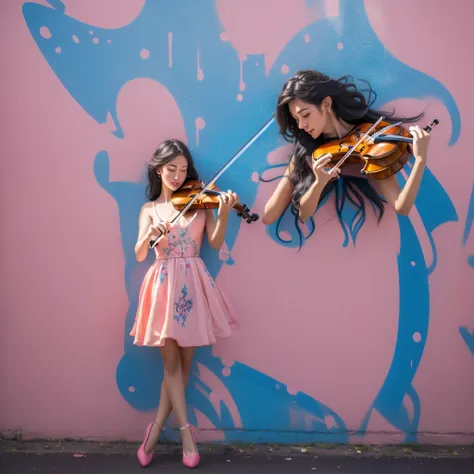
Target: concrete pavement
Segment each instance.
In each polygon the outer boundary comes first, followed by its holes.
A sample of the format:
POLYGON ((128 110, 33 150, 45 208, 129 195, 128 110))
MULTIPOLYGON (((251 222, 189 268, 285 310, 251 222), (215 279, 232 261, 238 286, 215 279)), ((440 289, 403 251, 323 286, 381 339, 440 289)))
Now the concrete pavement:
MULTIPOLYGON (((289 474, 306 473, 329 474, 474 474, 474 446, 362 446, 320 445, 304 447, 300 446, 236 445, 200 445, 201 462, 196 472, 235 474, 253 473, 264 474, 289 474)), ((97 474, 128 474, 150 472, 170 474, 190 471, 181 464, 180 447, 172 444, 158 445, 153 462, 145 472, 139 465, 135 454, 138 444, 132 443, 109 443, 49 441, 14 441, 2 439, 0 445, 0 474, 74 474, 78 473, 97 474)))
MULTIPOLYGON (((388 458, 371 459, 336 457, 290 456, 256 454, 251 456, 245 456, 232 452, 225 454, 203 453, 201 462, 196 472, 209 473, 243 474, 247 473, 290 474, 305 473, 328 474, 398 474, 406 473, 417 474, 474 474, 474 459, 425 458, 427 459, 405 458, 396 459, 388 458)), ((130 454, 87 454, 81 457, 75 457, 70 453, 43 454, 5 453, 0 456, 0 473, 5 474, 73 474, 77 473, 98 474, 112 473, 123 474, 144 473, 143 469, 138 464, 136 457, 130 454)), ((170 474, 190 471, 181 464, 180 455, 161 455, 155 459, 145 472, 170 474)))

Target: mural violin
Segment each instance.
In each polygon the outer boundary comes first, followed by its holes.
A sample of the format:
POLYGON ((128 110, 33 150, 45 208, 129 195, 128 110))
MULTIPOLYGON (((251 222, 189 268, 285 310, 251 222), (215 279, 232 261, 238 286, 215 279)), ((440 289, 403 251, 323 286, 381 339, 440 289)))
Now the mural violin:
MULTIPOLYGON (((385 179, 395 174, 403 168, 409 157, 409 145, 413 142, 413 138, 400 122, 391 124, 383 121, 383 116, 374 123, 367 122, 359 125, 342 138, 327 142, 314 150, 311 157, 316 160, 327 154, 333 155, 329 165, 334 165, 333 169, 339 168, 344 164, 351 164, 364 163, 361 173, 375 180, 385 179)), ((439 119, 435 119, 423 129, 429 133, 439 123, 439 119)))
MULTIPOLYGON (((173 206, 181 212, 169 223, 173 223, 189 210, 194 209, 211 209, 218 208, 219 204, 218 197, 221 193, 215 185, 216 180, 256 141, 273 122, 276 117, 273 115, 240 149, 213 177, 206 185, 197 181, 188 181, 178 190, 173 193, 172 198, 173 206)), ((233 206, 238 215, 246 219, 248 224, 259 219, 258 215, 249 213, 250 209, 244 204, 238 204, 233 206)), ((160 236, 149 242, 149 248, 155 248, 160 236)))

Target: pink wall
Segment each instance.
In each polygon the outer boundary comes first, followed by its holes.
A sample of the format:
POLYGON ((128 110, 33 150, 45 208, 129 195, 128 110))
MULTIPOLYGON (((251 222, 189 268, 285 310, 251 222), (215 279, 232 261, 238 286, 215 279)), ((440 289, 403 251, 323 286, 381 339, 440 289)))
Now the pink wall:
MULTIPOLYGON (((2 120, 3 300, 1 432, 22 430, 24 435, 138 440, 157 403, 157 390, 163 371, 158 357, 133 348, 127 335, 137 287, 148 263, 137 265, 132 254, 137 225, 136 214, 143 201, 143 165, 159 141, 172 136, 188 141, 202 174, 209 177, 270 117, 282 82, 299 68, 315 67, 331 74, 349 73, 371 80, 383 108, 395 105, 400 115, 426 109, 426 122, 437 116, 441 122, 432 134, 428 171, 411 217, 399 219, 389 208, 379 227, 370 211, 355 244, 343 245, 344 233, 330 202, 315 215, 316 231, 300 251, 277 240, 274 227, 233 221, 228 240, 230 258, 207 251, 205 261, 232 302, 243 324, 239 333, 209 350, 198 351, 189 396, 189 411, 202 439, 269 441, 326 440, 340 442, 472 442, 474 386, 474 232, 470 232, 474 212, 473 179, 474 164, 470 147, 473 101, 471 52, 467 40, 474 6, 458 1, 435 4, 429 0, 391 2, 327 0, 269 1, 203 2, 198 13, 190 2, 79 0, 23 2, 5 0, 2 9, 2 120), (188 13, 177 24, 175 8, 185 5, 188 13)), ((223 181, 222 187, 232 186, 258 214, 276 184, 258 180, 279 174, 264 169, 287 158, 275 126, 223 181)), ((279 236, 288 240, 292 229, 286 227, 279 236)))

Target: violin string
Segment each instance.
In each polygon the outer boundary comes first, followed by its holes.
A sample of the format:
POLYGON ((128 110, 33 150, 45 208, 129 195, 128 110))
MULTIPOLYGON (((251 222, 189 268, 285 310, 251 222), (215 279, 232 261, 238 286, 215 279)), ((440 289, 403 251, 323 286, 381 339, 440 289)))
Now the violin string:
POLYGON ((337 168, 342 165, 351 154, 356 150, 358 146, 370 133, 383 119, 383 117, 380 117, 364 134, 354 146, 349 150, 329 172, 330 174, 337 168))
POLYGON ((386 131, 387 131, 394 127, 402 124, 403 122, 401 121, 393 124, 391 124, 381 129, 372 135, 371 138, 373 140, 375 139, 386 131))

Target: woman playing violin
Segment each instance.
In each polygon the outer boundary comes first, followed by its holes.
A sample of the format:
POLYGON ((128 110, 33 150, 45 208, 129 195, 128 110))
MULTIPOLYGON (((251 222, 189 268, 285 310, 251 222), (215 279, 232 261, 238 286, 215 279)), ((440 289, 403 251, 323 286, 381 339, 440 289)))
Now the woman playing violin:
MULTIPOLYGON (((161 143, 156 150, 148 166, 148 202, 144 204, 140 212, 138 237, 135 249, 136 257, 139 262, 146 260, 151 240, 158 242, 154 250, 156 259, 147 271, 138 296, 138 306, 134 324, 130 334, 136 346, 159 347, 163 361, 164 373, 159 404, 155 420, 148 424, 143 442, 137 452, 139 463, 145 468, 152 460, 155 446, 172 409, 178 422, 183 443, 183 464, 191 468, 196 467, 200 459, 186 412, 185 388, 190 374, 195 347, 213 345, 217 338, 230 336, 237 325, 237 321, 225 296, 210 274, 200 256, 201 243, 206 232, 211 248, 219 250, 224 242, 230 209, 238 203, 238 196, 230 190, 217 196, 218 217, 216 221, 212 208, 194 210, 180 216, 173 204, 173 195, 190 181, 197 182, 198 176, 191 154, 187 146, 179 140, 171 139, 161 143)), ((157 376, 150 373, 149 378, 157 376)))
POLYGON ((384 201, 391 205, 399 215, 408 215, 414 203, 426 164, 428 147, 430 138, 429 133, 417 126, 409 126, 409 133, 413 136, 412 151, 415 161, 405 185, 401 190, 395 175, 377 181, 369 180, 360 176, 360 169, 352 174, 348 170, 352 165, 344 167, 344 173, 338 168, 327 169, 332 156, 323 156, 316 160, 312 159, 313 151, 331 140, 344 137, 359 124, 376 121, 384 115, 384 122, 393 123, 401 121, 413 123, 424 115, 408 118, 399 118, 370 108, 371 89, 368 100, 347 77, 335 80, 315 70, 304 70, 297 73, 285 83, 278 99, 276 114, 281 133, 287 141, 293 141, 295 145, 293 153, 283 177, 273 194, 266 204, 262 218, 263 224, 271 224, 279 218, 291 202, 301 221, 305 222, 314 215, 321 200, 334 189, 337 179, 345 180, 342 187, 341 208, 336 208, 339 215, 346 200, 359 204, 364 212, 363 196, 372 203, 379 222, 384 212, 384 201))

